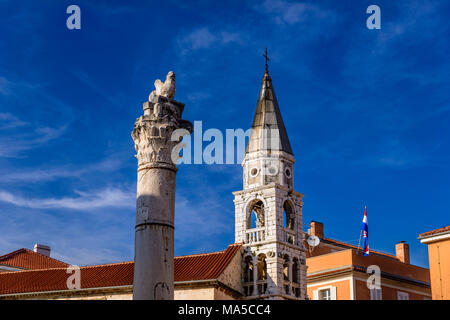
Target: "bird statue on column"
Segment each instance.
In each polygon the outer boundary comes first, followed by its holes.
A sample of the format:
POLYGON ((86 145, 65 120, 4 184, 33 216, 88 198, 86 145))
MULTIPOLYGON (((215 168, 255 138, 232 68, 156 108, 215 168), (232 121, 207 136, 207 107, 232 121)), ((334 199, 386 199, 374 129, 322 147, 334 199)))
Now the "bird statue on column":
POLYGON ((153 96, 161 96, 165 97, 170 100, 173 100, 176 90, 175 78, 175 74, 172 70, 167 74, 165 82, 162 82, 162 81, 158 79, 154 82, 155 90, 152 91, 149 97, 149 101, 152 101, 153 96))

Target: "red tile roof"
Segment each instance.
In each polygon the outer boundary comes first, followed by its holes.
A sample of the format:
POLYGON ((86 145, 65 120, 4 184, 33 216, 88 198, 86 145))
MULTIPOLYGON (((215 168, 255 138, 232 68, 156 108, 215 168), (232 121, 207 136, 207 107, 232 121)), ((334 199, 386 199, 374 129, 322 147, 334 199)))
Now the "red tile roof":
MULTIPOLYGON (((19 293, 54 291, 67 290, 67 279, 71 276, 66 272, 67 268, 51 268, 53 269, 34 270, 7 272, 0 273, 0 295, 19 293)), ((241 244, 232 244, 225 251, 210 253, 186 256, 175 257, 175 282, 186 281, 216 279, 225 269, 241 247, 241 244)), ((125 286, 133 284, 134 262, 124 262, 120 263, 80 267, 81 271, 81 288, 97 288, 106 287, 125 286)))
POLYGON ((59 268, 67 268, 68 264, 55 259, 35 252, 25 248, 23 248, 5 255, 0 256, 0 265, 4 265, 10 267, 14 267, 22 269, 36 269, 59 268))
POLYGON ((447 227, 444 227, 430 231, 420 234, 419 237, 424 237, 433 235, 441 233, 448 231, 450 231, 450 226, 445 226, 447 227))
MULTIPOLYGON (((328 238, 324 238, 325 241, 339 246, 352 249, 361 249, 361 247, 359 248, 357 246, 353 245, 340 241, 328 238)), ((394 259, 398 260, 396 256, 378 251, 372 250, 371 248, 370 253, 372 254, 376 254, 380 255, 394 259)))
MULTIPOLYGON (((67 268, 59 268, 55 269, 31 270, 0 273, 0 295, 19 293, 40 292, 51 291, 68 290, 67 281, 71 274, 66 273, 67 268)), ((91 288, 130 285, 133 281, 133 262, 122 263, 106 265, 82 267, 80 275, 81 288, 91 288)))
POLYGON ((225 251, 218 252, 177 257, 175 259, 175 281, 184 281, 199 280, 216 279, 223 271, 230 262, 240 248, 242 244, 231 244, 225 251))

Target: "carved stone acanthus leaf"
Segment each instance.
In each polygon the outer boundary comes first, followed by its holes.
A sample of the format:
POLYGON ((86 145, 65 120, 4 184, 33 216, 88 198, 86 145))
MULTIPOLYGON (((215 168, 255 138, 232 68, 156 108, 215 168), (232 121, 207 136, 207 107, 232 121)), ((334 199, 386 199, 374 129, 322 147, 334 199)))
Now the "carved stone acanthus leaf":
POLYGON ((188 121, 180 119, 184 108, 184 104, 159 95, 154 95, 151 100, 143 104, 144 115, 136 120, 134 129, 132 133, 132 137, 135 143, 136 155, 140 166, 147 165, 154 165, 176 167, 172 160, 172 149, 181 141, 182 137, 175 141, 171 140, 173 132, 177 129, 186 129, 190 134, 192 131, 192 124, 188 121))

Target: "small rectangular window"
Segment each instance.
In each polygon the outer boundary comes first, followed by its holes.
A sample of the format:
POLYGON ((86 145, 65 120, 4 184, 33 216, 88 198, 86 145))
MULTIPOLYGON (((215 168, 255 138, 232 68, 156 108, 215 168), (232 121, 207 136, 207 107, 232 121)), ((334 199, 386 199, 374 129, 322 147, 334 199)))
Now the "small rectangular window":
POLYGON ((318 290, 313 290, 313 299, 316 300, 337 300, 337 288, 333 286, 325 286, 323 287, 316 289, 318 290))
POLYGON ((382 300, 382 293, 381 288, 377 289, 375 288, 371 289, 370 290, 370 296, 371 300, 382 300))
POLYGON ((331 300, 331 290, 329 289, 324 289, 319 291, 319 300, 331 300))
POLYGON ((400 300, 409 300, 409 294, 407 292, 403 292, 399 291, 397 293, 397 299, 400 300))

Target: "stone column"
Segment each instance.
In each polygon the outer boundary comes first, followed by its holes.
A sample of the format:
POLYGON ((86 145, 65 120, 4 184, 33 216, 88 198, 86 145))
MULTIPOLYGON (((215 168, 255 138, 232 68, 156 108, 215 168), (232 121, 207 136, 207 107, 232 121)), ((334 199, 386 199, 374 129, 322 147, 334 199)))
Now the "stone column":
POLYGON ((258 284, 258 273, 259 263, 258 258, 257 256, 253 256, 253 266, 254 264, 253 273, 253 289, 252 296, 257 296, 259 295, 258 284))
POLYGON ((292 258, 291 258, 288 263, 288 269, 289 287, 289 294, 292 295, 293 295, 293 289, 292 285, 293 279, 293 263, 292 258))
POLYGON ((137 119, 132 133, 138 160, 137 189, 135 238, 135 258, 133 292, 133 299, 144 300, 157 300, 174 299, 174 221, 176 172, 176 166, 172 160, 172 152, 181 139, 181 137, 172 142, 172 133, 177 129, 186 129, 186 133, 192 132, 192 123, 180 119, 185 105, 172 99, 175 93, 175 78, 172 72, 172 78, 163 83, 159 89, 155 81, 156 90, 150 95, 150 101, 143 103, 144 115, 137 119))

